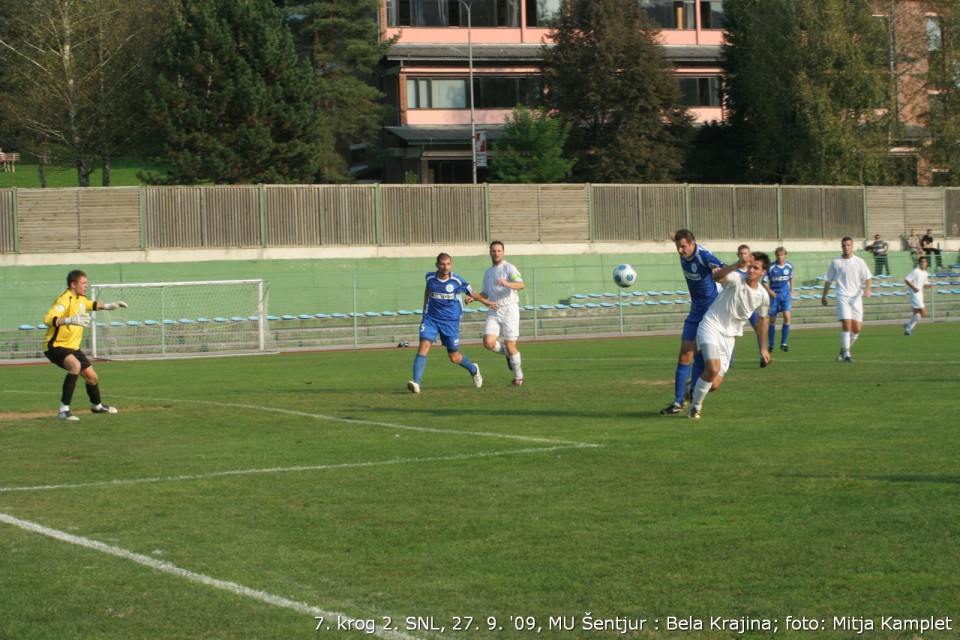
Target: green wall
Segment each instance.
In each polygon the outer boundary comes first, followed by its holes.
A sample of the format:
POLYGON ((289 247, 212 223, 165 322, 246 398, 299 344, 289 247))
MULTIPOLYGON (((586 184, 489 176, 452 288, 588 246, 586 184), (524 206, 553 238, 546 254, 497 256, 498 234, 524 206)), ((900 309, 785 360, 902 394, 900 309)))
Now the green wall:
MULTIPOLYGON (((87 273, 92 284, 261 278, 270 282, 270 313, 276 315, 310 313, 384 311, 421 308, 424 273, 433 270, 433 258, 377 258, 365 259, 207 261, 202 262, 97 264, 78 265, 87 273)), ((685 290, 674 253, 554 255, 534 255, 512 256, 506 258, 518 266, 528 287, 522 298, 524 304, 553 304, 576 293, 598 293, 615 290, 610 275, 614 267, 623 261, 633 264, 638 270, 640 290, 685 290)), ((65 277, 71 266, 0 267, 0 280, 4 304, 0 306, 0 329, 16 328, 22 324, 39 324, 53 300, 65 289, 65 277)), ((796 268, 798 285, 822 275, 828 262, 839 252, 792 253, 789 258, 796 268)), ((454 270, 479 289, 490 259, 485 255, 460 257, 454 255, 454 270)), ((907 253, 898 252, 891 255, 891 267, 895 278, 900 281, 912 267, 907 253)), ((722 259, 734 260, 734 252, 717 252, 722 259)), ((863 254, 869 265, 873 264, 871 255, 863 254)))

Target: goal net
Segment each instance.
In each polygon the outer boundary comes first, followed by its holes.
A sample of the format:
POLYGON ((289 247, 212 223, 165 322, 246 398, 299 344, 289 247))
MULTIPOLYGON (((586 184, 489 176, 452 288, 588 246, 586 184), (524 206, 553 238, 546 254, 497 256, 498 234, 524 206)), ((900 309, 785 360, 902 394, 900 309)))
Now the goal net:
POLYGON ((262 280, 211 281, 107 284, 91 285, 92 299, 103 304, 123 300, 130 307, 94 313, 91 326, 92 357, 107 359, 134 359, 263 353, 276 350, 267 327, 268 285, 262 280))

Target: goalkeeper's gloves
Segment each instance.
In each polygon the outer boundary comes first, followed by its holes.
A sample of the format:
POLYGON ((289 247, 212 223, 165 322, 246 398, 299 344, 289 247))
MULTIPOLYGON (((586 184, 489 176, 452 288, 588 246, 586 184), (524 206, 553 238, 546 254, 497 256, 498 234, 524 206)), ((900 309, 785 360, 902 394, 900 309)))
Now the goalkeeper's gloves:
POLYGON ((113 310, 119 308, 127 308, 128 304, 122 301, 118 301, 113 303, 104 303, 102 307, 105 310, 113 310))
POLYGON ((90 322, 90 316, 85 313, 79 312, 72 316, 64 318, 64 325, 73 325, 78 326, 85 327, 89 326, 90 322))

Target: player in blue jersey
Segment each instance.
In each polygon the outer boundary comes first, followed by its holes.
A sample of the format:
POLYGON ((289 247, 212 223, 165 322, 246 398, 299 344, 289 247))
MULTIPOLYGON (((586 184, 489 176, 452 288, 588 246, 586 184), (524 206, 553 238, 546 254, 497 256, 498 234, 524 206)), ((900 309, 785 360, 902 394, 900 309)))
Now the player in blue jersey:
POLYGON ((680 257, 680 263, 691 297, 691 309, 684 323, 681 338, 681 344, 675 376, 675 399, 659 412, 664 415, 681 413, 687 388, 687 381, 692 377, 695 382, 700 376, 704 365, 702 356, 696 353, 696 336, 700 321, 718 294, 718 285, 712 277, 713 271, 726 265, 709 251, 698 245, 692 232, 686 229, 680 229, 673 236, 676 249, 680 257))
POLYGON ((420 384, 426 365, 426 358, 433 342, 439 337, 442 344, 446 347, 450 361, 463 367, 471 374, 477 388, 481 387, 483 382, 478 365, 472 362, 459 351, 460 337, 460 322, 463 311, 462 295, 466 295, 481 302, 489 308, 493 308, 497 305, 481 293, 474 291, 462 277, 452 272, 452 258, 447 253, 440 253, 436 261, 436 271, 427 273, 424 297, 423 317, 419 330, 419 348, 413 365, 413 379, 407 383, 408 390, 415 394, 420 393, 420 384))
POLYGON ((793 285, 793 265, 786 260, 787 250, 781 245, 775 249, 776 262, 770 266, 767 275, 771 301, 769 312, 768 345, 768 350, 773 351, 775 343, 776 331, 776 316, 782 311, 782 332, 780 344, 780 349, 785 352, 789 351, 788 340, 790 331, 791 313, 791 304, 793 285))

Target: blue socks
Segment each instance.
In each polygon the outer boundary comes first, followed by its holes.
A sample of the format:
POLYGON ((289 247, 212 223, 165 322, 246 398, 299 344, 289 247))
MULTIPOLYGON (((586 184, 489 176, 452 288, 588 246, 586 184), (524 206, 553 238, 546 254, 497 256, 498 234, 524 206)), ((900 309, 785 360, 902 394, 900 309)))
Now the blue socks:
POLYGON ((415 357, 413 369, 413 380, 418 384, 420 383, 427 362, 426 356, 418 354, 415 357))
POLYGON ((686 389, 686 384, 691 372, 691 365, 678 363, 675 376, 675 402, 678 404, 682 404, 686 389))
POLYGON ((475 374, 477 370, 476 366, 469 359, 466 355, 461 354, 463 358, 459 364, 470 372, 471 376, 475 374))

